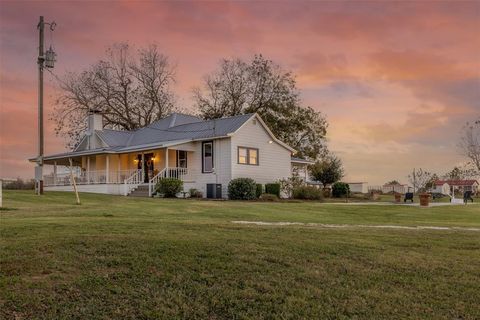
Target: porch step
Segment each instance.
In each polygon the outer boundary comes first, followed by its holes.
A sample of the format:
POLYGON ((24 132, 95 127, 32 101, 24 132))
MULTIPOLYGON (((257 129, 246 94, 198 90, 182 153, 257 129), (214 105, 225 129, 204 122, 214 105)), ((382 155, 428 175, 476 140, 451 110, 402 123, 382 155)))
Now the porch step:
POLYGON ((141 185, 139 186, 129 194, 129 196, 134 197, 148 197, 149 190, 148 189, 148 185, 141 185))

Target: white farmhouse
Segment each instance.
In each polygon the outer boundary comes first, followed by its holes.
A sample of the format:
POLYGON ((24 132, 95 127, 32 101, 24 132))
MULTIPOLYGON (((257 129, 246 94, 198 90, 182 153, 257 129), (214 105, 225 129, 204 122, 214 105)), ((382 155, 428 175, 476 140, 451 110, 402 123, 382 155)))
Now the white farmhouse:
POLYGON ((76 168, 74 172, 79 191, 101 193, 127 195, 137 192, 150 195, 154 185, 162 178, 173 177, 183 180, 185 191, 194 188, 202 192, 204 196, 215 198, 227 197, 227 185, 232 179, 242 177, 252 178, 258 183, 271 183, 291 176, 292 166, 306 166, 309 162, 303 163, 296 158, 292 161, 294 149, 277 139, 257 113, 212 120, 203 120, 194 116, 176 113, 135 131, 118 131, 103 128, 102 114, 92 111, 88 117, 88 125, 84 136, 78 145, 72 152, 44 156, 44 164, 54 166, 53 173, 44 177, 44 190, 70 191, 72 182, 69 174, 59 174, 56 169, 58 165, 68 166, 70 159, 76 168))

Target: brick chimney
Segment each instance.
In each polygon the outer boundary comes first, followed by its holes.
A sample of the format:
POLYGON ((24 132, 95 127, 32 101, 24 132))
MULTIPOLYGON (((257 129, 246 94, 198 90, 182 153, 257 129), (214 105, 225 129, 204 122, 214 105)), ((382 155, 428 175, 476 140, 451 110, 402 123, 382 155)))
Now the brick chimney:
POLYGON ((99 131, 103 130, 103 117, 100 111, 96 110, 90 110, 87 119, 87 127, 86 134, 88 141, 87 149, 94 149, 102 147, 102 143, 99 139, 94 133, 95 131, 99 131))

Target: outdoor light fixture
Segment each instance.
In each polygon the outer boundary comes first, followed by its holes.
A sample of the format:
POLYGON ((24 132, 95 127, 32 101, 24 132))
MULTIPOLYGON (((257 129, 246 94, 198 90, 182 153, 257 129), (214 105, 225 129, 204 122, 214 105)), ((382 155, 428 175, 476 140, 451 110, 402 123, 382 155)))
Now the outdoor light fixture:
POLYGON ((271 144, 274 142, 271 140, 269 140, 268 143, 271 144))

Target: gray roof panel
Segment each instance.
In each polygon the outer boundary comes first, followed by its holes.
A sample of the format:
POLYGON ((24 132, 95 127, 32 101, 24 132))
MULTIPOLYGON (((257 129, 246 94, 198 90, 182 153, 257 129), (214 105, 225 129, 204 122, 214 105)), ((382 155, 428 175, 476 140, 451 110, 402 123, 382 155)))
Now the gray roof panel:
POLYGON ((121 131, 106 129, 102 130, 100 130, 96 131, 96 133, 107 145, 111 147, 126 146, 133 133, 128 131, 121 131))
POLYGON ((170 141, 185 140, 193 140, 218 137, 225 136, 230 133, 234 132, 244 124, 247 120, 251 118, 253 114, 245 114, 247 115, 242 115, 212 120, 198 121, 183 124, 170 127, 165 127, 166 123, 172 121, 171 116, 156 122, 156 123, 133 132, 133 135, 126 146, 130 147, 133 146, 154 143, 158 142, 159 143, 170 141), (167 121, 169 117, 171 121, 167 121))

